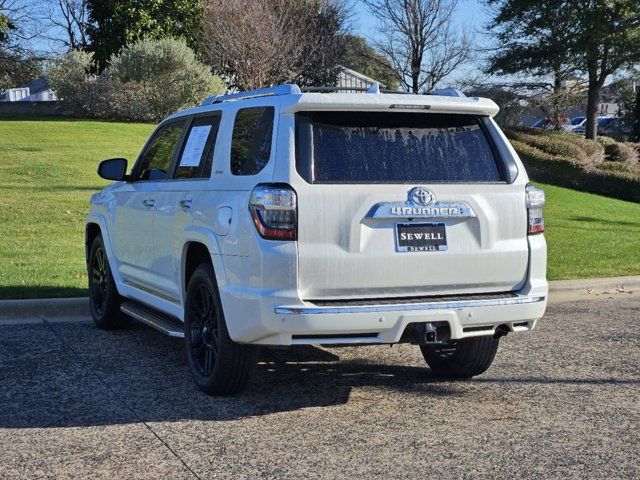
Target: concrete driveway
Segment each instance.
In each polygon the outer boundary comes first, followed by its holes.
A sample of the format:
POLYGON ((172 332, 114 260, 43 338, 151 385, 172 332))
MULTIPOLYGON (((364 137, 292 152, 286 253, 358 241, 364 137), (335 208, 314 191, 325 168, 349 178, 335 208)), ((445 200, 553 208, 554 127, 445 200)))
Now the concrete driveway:
POLYGON ((255 380, 248 393, 232 398, 210 398, 195 389, 190 381, 181 343, 138 324, 119 332, 104 332, 83 321, 0 326, 0 478, 574 478, 639 478, 640 472, 640 297, 635 292, 553 304, 535 332, 503 338, 495 363, 487 373, 469 382, 443 382, 432 378, 417 348, 407 345, 333 349, 297 348, 286 351, 265 351, 255 380))

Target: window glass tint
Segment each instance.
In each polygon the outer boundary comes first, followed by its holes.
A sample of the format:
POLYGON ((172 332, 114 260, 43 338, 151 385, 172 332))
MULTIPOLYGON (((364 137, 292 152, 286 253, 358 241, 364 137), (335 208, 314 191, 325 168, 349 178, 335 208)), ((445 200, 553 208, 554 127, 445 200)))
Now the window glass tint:
POLYGON ((138 169, 138 178, 141 180, 162 180, 166 178, 180 138, 183 129, 186 121, 180 121, 163 126, 155 135, 145 151, 138 169))
POLYGON ((270 156, 274 114, 274 107, 241 108, 237 113, 233 130, 231 150, 231 172, 235 175, 253 175, 259 173, 269 161, 270 156))
POLYGON ((185 139, 180 158, 176 167, 174 178, 178 179, 201 178, 206 178, 210 177, 212 161, 215 147, 215 141, 220 121, 220 115, 213 116, 198 117, 193 120, 188 133, 185 139))
POLYGON ((470 115, 415 113, 357 112, 314 112, 305 119, 303 114, 298 114, 297 156, 298 170, 309 181, 321 183, 342 183, 497 182, 503 180, 497 161, 486 134, 478 118, 470 115))

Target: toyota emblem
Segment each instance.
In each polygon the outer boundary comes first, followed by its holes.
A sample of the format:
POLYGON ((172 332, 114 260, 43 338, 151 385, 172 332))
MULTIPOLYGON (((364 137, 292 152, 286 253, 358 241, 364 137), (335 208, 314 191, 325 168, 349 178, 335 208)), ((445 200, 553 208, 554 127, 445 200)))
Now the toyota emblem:
POLYGON ((408 199, 410 203, 421 206, 425 206, 429 205, 435 201, 435 195, 429 190, 423 187, 415 187, 409 191, 408 199))

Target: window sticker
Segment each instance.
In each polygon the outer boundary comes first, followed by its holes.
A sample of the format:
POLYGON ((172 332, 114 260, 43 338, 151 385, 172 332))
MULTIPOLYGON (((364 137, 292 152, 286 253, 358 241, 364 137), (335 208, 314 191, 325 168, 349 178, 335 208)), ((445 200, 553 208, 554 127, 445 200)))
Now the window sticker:
POLYGON ((212 127, 211 125, 205 125, 194 127, 190 130, 188 139, 185 146, 179 165, 181 167, 197 167, 199 166, 203 151, 205 147, 207 139, 212 127))

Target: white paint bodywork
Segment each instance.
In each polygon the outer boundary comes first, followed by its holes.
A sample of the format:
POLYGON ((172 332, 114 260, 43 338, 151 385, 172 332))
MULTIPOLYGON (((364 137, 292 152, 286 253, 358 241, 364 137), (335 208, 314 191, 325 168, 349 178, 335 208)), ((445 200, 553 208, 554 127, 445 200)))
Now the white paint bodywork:
POLYGON ((543 235, 526 236, 525 187, 529 180, 520 159, 492 119, 490 131, 502 154, 513 157, 519 172, 511 184, 424 184, 442 201, 466 201, 476 213, 475 218, 446 220, 449 249, 443 252, 398 253, 394 250, 393 221, 368 218, 367 213, 376 203, 405 201, 411 185, 311 185, 298 175, 295 166, 295 112, 302 110, 366 111, 388 111, 391 105, 398 109, 428 106, 430 112, 463 113, 492 116, 499 110, 493 101, 482 99, 406 95, 307 93, 256 98, 213 104, 176 113, 166 120, 211 111, 222 111, 210 179, 116 182, 93 196, 87 222, 100 226, 111 268, 119 293, 181 320, 184 316, 185 256, 190 242, 201 243, 210 252, 229 333, 237 342, 276 345, 299 343, 393 343, 399 341, 406 325, 413 322, 448 321, 453 339, 492 333, 501 324, 513 331, 531 330, 546 309, 546 245, 543 235), (252 176, 233 176, 229 167, 231 133, 238 108, 267 105, 275 107, 271 160, 261 172, 252 176), (258 183, 289 183, 298 195, 298 241, 272 241, 261 239, 252 222, 248 208, 251 191, 258 183), (457 304, 394 306, 338 311, 316 307, 312 301, 504 292, 516 292, 520 301, 509 304, 457 304), (191 200, 192 206, 187 212, 177 207, 180 200, 191 200), (146 199, 156 200, 153 208, 142 205, 146 199), (373 333, 377 336, 356 337, 360 333, 373 333), (487 327, 465 332, 468 327, 487 327))

